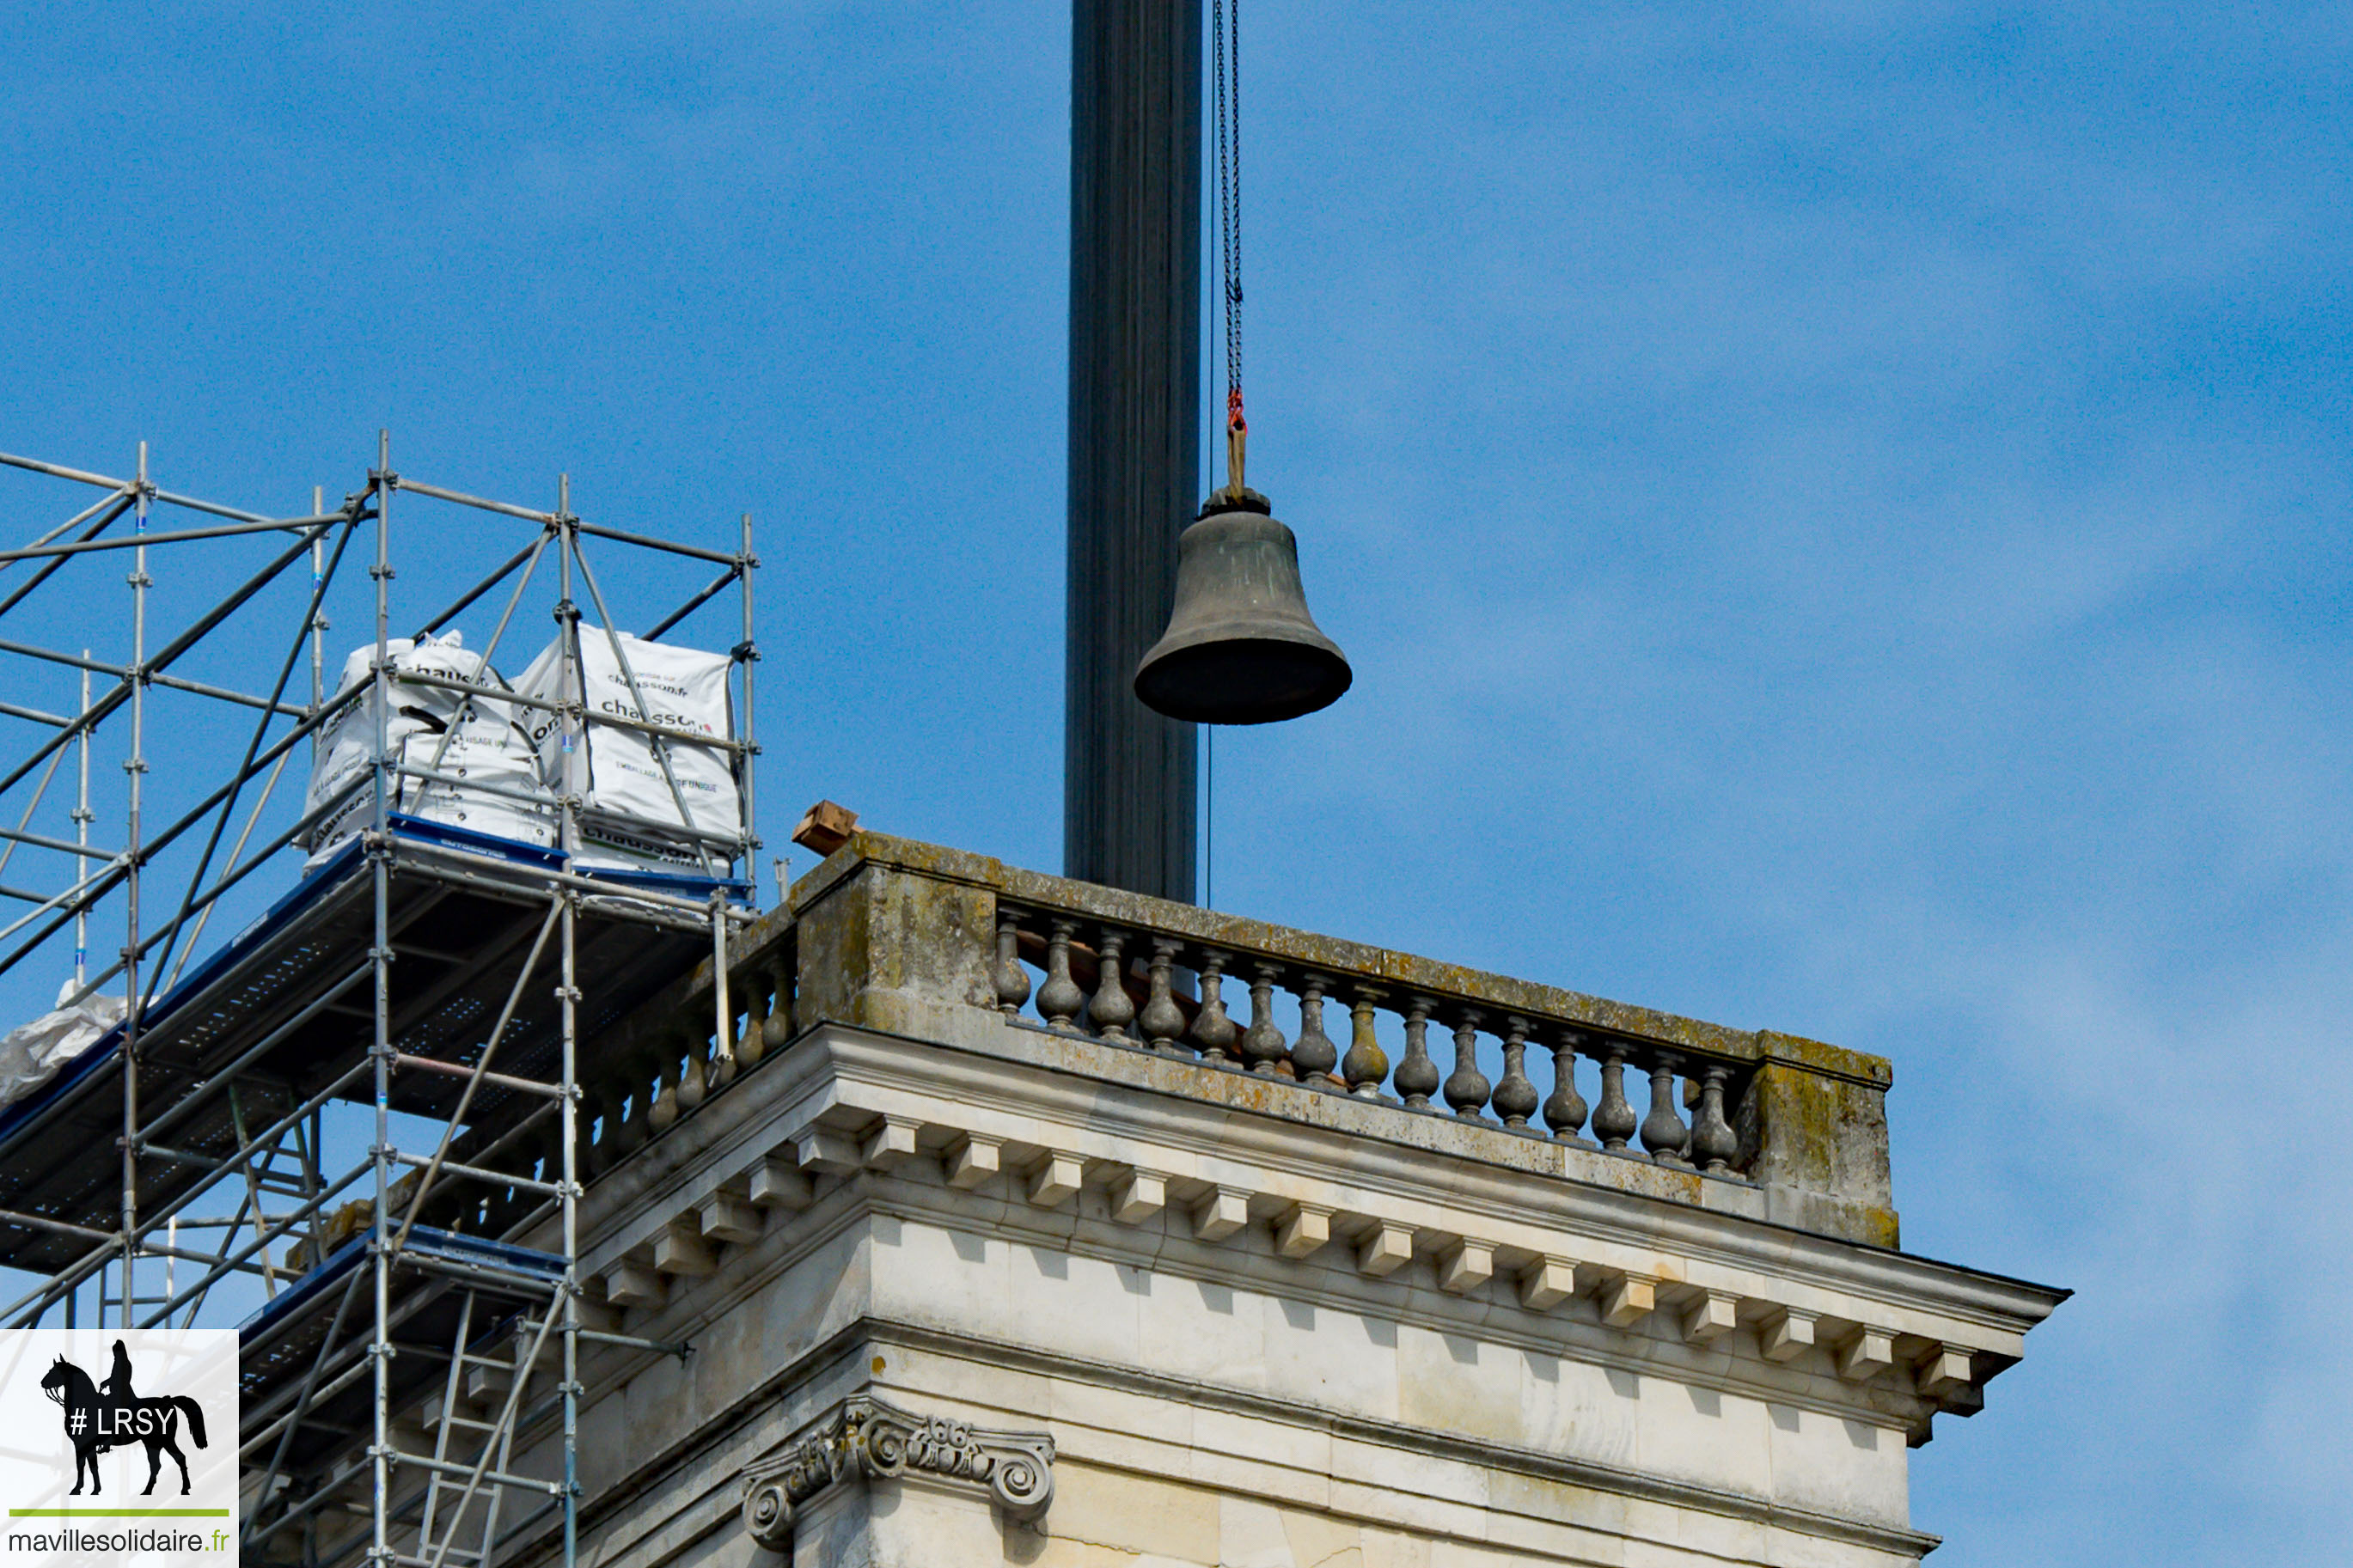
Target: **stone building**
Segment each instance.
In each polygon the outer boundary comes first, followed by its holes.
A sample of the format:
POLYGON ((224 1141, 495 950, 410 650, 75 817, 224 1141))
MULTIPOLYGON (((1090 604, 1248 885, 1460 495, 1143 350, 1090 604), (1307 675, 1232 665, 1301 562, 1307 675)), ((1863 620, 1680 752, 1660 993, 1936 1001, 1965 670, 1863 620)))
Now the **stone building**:
MULTIPOLYGON (((859 833, 747 934, 730 966, 744 1032, 730 1054, 710 1038, 710 966, 681 979, 591 1053, 622 1080, 660 1084, 645 1114, 606 1118, 582 1211, 581 1265, 602 1330, 646 1344, 599 1343, 583 1363, 580 1560, 615 1567, 1469 1568, 1508 1563, 1898 1565, 1936 1546, 1909 1519, 1907 1464, 1940 1414, 1967 1415, 2065 1293, 1903 1253, 1891 1200, 1883 1060, 1789 1036, 1731 1029, 1048 876, 943 848, 859 833)), ((516 1470, 546 1474, 557 1445, 545 1426, 518 1448, 516 1470)), ((550 1536, 518 1559, 553 1560, 550 1536)))

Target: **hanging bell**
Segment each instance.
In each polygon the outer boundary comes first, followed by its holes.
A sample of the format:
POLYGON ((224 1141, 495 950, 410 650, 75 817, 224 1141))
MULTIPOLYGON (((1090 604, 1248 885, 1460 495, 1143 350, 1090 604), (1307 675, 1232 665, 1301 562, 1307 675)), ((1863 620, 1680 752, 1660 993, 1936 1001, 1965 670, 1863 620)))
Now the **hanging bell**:
POLYGON ((1340 648, 1319 630, 1306 608, 1294 534, 1271 515, 1266 498, 1252 489, 1222 489, 1212 493, 1197 520, 1181 534, 1175 605, 1166 633, 1139 663, 1133 684, 1136 695, 1149 708, 1176 720, 1227 725, 1258 724, 1293 719, 1327 707, 1349 689, 1353 673, 1340 648))

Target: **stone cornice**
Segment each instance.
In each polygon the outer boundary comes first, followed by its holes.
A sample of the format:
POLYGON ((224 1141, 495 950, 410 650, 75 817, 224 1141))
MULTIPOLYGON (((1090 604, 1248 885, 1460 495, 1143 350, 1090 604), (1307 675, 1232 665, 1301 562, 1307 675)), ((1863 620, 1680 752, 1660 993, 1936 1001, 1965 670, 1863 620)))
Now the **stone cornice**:
MULTIPOLYGON (((585 1273, 603 1276, 617 1300, 661 1303, 667 1279, 691 1301, 644 1312, 649 1331, 671 1339, 857 1216, 874 1210, 1396 1319, 1904 1427, 1923 1440, 1929 1409, 1972 1410, 1983 1382, 2017 1356, 2020 1337, 2056 1298, 2037 1287, 1651 1198, 1366 1139, 1347 1130, 1122 1088, 1033 1061, 826 1025, 765 1063, 731 1095, 597 1184, 583 1213, 585 1273), (1409 1258, 1451 1244, 1469 1253, 1410 1287, 1346 1261, 1364 1236, 1393 1227, 1409 1258), (1776 1349, 1661 1362, 1660 1324, 1694 1342, 1745 1321, 1776 1349), (1287 1206, 1341 1227, 1339 1242, 1303 1266, 1293 1245, 1277 1258, 1267 1230, 1287 1206), (944 1154, 977 1138, 1011 1164, 977 1184, 944 1172, 944 1154), (791 1201, 761 1213, 747 1203, 749 1173, 805 1184, 791 1201), (1136 1172, 1157 1179, 1149 1224, 1113 1223, 1111 1193, 1134 1208, 1136 1172), (1202 1226, 1204 1198, 1234 1192, 1240 1216, 1228 1232, 1202 1226), (1059 1156, 1082 1204, 1039 1201, 1059 1156), (1532 1291, 1551 1259, 1562 1266, 1552 1300, 1532 1291), (1576 1296, 1588 1305, 1566 1318, 1552 1307, 1576 1296)), ((1260 1088, 1314 1098, 1350 1116, 1411 1114, 1255 1079, 1260 1088)), ((1007 1044, 1065 1045, 1027 1031, 997 1031, 1007 1044)), ((1158 1058, 1126 1052, 1145 1073, 1172 1069, 1158 1058)))
MULTIPOLYGON (((1502 1226, 1772 1273, 1820 1299, 1787 1303, 1862 1319, 1863 1302, 1901 1304, 1976 1326, 2006 1343, 1978 1346, 2015 1356, 2014 1342, 2068 1297, 2068 1291, 1904 1253, 1828 1238, 1747 1214, 1718 1212, 1686 1200, 1559 1178, 1564 1157, 1623 1167, 1631 1178, 1722 1187, 1735 1202, 1752 1189, 1618 1158, 1243 1074, 1229 1075, 1240 1098, 1297 1100, 1279 1113, 1209 1100, 1173 1080, 1199 1069, 1150 1055, 1000 1026, 983 1014, 955 1045, 824 1025, 759 1071, 768 1085, 751 1084, 715 1109, 744 1112, 784 1102, 782 1121, 827 1119, 836 1106, 870 1120, 897 1110, 936 1126, 960 1127, 956 1109, 1045 1117, 1074 1129, 1090 1126, 1102 1148, 1077 1151, 1092 1160, 1149 1164, 1148 1148, 1189 1154, 1198 1161, 1274 1167, 1304 1178, 1371 1188, 1408 1205, 1472 1210, 1502 1226), (1458 1153, 1442 1144, 1461 1138, 1525 1146, 1534 1164, 1514 1170, 1481 1150, 1458 1153), (854 1082, 878 1092, 852 1107, 840 1087, 854 1082), (1104 1090, 1123 1087, 1144 1091, 1132 1099, 1104 1090)), ((596 1234, 600 1193, 592 1189, 583 1233, 596 1234)))
MULTIPOLYGON (((1264 1291, 1268 1288, 1237 1247, 1188 1247, 1179 1240, 1045 1211, 1014 1209, 1004 1203, 870 1175, 843 1182, 751 1249, 729 1256, 713 1278, 680 1280, 660 1307, 645 1310, 638 1326, 665 1341, 691 1340, 701 1326, 755 1294, 781 1273, 879 1214, 973 1236, 1038 1247, 1240 1289, 1264 1291)), ((1323 1309, 1360 1313, 1449 1334, 1469 1334, 1503 1348, 1567 1356, 1626 1374, 1668 1377, 1680 1384, 1895 1429, 1926 1420, 1911 1393, 1837 1382, 1835 1397, 1825 1394, 1821 1379, 1790 1375, 1778 1383, 1759 1381, 1772 1369, 1661 1363, 1655 1339, 1538 1312, 1493 1314, 1431 1291, 1393 1292, 1377 1302, 1335 1270, 1310 1269, 1282 1292, 1285 1299, 1323 1309)), ((898 1320, 869 1311, 866 1321, 898 1328, 898 1320)))
POLYGON ((1334 1172, 1409 1203, 1477 1207, 1502 1224, 1538 1226, 1588 1238, 1768 1270, 1826 1292, 1923 1306, 2013 1338, 2040 1322, 2072 1292, 1886 1248, 1831 1238, 1766 1219, 1746 1184, 1660 1169, 1644 1160, 1607 1154, 1238 1072, 1216 1075, 1233 1084, 1231 1100, 1208 1099, 1192 1084, 1198 1066, 1027 1028, 1005 1029, 1000 1042, 967 1037, 952 1045, 829 1025, 816 1031, 842 1078, 892 1092, 920 1081, 923 1099, 1092 1124, 1105 1140, 1184 1150, 1205 1161, 1271 1165, 1326 1181, 1334 1172), (1670 1184, 1672 1196, 1577 1179, 1571 1167, 1616 1167, 1632 1183, 1670 1184), (1497 1144, 1526 1150, 1525 1161, 1507 1163, 1493 1153, 1497 1144), (1104 1093, 1106 1084, 1143 1090, 1133 1101, 1104 1093), (1005 1069, 1011 1062, 1038 1070, 1015 1076, 1005 1069), (1273 1100, 1288 1101, 1278 1113, 1261 1107, 1273 1100))
POLYGON ((1622 1168, 1628 1180, 1718 1188, 1737 1204, 1754 1189, 1478 1126, 1234 1073, 1235 1101, 1205 1099, 1189 1080, 1198 1067, 1004 1025, 979 1012, 953 1044, 828 1024, 810 1031, 691 1123, 705 1136, 686 1138, 684 1126, 592 1184, 580 1214, 583 1237, 597 1237, 612 1216, 639 1211, 642 1200, 708 1173, 706 1154, 778 1121, 816 1121, 843 1100, 834 1085, 848 1080, 917 1100, 862 1108, 870 1114, 931 1107, 934 1125, 954 1125, 941 1103, 1098 1123, 1102 1136, 1127 1135, 1208 1158, 1265 1162, 1309 1174, 1345 1169, 1350 1180, 1412 1200, 1473 1205, 1514 1225, 1537 1223, 1588 1237, 1778 1273, 1802 1288, 1869 1300, 1914 1302, 2014 1341, 2066 1299, 2069 1291, 1908 1254, 1828 1238, 1750 1214, 1718 1212, 1677 1195, 1630 1192, 1564 1176, 1567 1159, 1622 1168), (1525 1149, 1519 1169, 1497 1160, 1488 1144, 1525 1149), (1249 1102, 1271 1098, 1296 1102, 1273 1114, 1249 1102), (1443 1142, 1479 1140, 1482 1148, 1454 1155, 1443 1142), (1108 1086, 1143 1091, 1133 1104, 1104 1091, 1108 1086))

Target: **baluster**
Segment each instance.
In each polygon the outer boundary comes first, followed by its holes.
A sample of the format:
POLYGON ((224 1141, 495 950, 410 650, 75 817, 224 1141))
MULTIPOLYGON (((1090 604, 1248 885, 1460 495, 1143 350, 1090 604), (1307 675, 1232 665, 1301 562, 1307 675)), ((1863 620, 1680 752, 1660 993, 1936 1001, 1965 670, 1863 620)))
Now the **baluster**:
POLYGON ((1076 927, 1073 922, 1057 920, 1052 923, 1048 953, 1048 977, 1036 996, 1039 1012, 1051 1028, 1070 1028, 1086 1000, 1085 994, 1071 977, 1070 968, 1070 944, 1076 927))
POLYGON ((745 1068, 767 1055, 782 1051, 791 1041, 795 1026, 793 998, 796 977, 794 967, 797 956, 791 949, 779 950, 769 970, 770 980, 767 1009, 761 1031, 761 1042, 756 1055, 743 1058, 745 1068))
POLYGON ((596 1169, 600 1172, 613 1166, 629 1152, 632 1131, 631 1121, 634 1109, 630 1103, 630 1088, 625 1079, 608 1077, 603 1086, 601 1096, 602 1127, 591 1149, 597 1158, 596 1169))
MULTIPOLYGON (((527 1173, 551 1184, 561 1184, 564 1179, 563 1141, 560 1123, 552 1120, 538 1140, 539 1157, 535 1166, 527 1173)), ((543 1200, 537 1194, 530 1194, 530 1202, 534 1205, 543 1200)))
POLYGON ((1602 1098, 1592 1117, 1592 1130, 1601 1140, 1604 1150, 1613 1152, 1623 1151, 1637 1129, 1638 1120, 1625 1095, 1623 1079, 1625 1051, 1619 1043, 1612 1041, 1606 1046, 1601 1060, 1602 1098))
POLYGON ((1710 1065, 1704 1069, 1700 1107, 1693 1131, 1692 1149, 1704 1170, 1713 1173, 1724 1173, 1738 1148, 1738 1139, 1725 1116, 1724 1100, 1729 1068, 1720 1065, 1710 1065))
POLYGON ((683 1055, 683 1070, 678 1085, 677 1100, 681 1111, 692 1111, 706 1099, 709 1076, 706 1059, 715 1049, 715 1038, 706 1038, 699 1028, 688 1027, 681 1031, 678 1040, 683 1055))
POLYGON ((1652 1058, 1649 1110, 1640 1129, 1643 1145, 1655 1162, 1664 1164, 1684 1164, 1683 1150, 1690 1134, 1673 1103, 1677 1059, 1672 1053, 1659 1053, 1652 1058))
POLYGON ((1338 1061, 1338 1050, 1323 1027, 1323 999, 1326 980, 1322 976, 1311 973, 1302 978, 1300 995, 1302 1031, 1290 1054, 1293 1068, 1300 1081, 1324 1087, 1338 1061))
POLYGON ((1239 1031, 1224 1007, 1221 991, 1223 954, 1214 950, 1204 950, 1200 973, 1201 1004, 1189 1036, 1200 1047, 1204 1062, 1221 1063, 1233 1059, 1232 1051, 1239 1031))
POLYGON ((1127 1039, 1124 1026, 1135 1018, 1136 1008, 1125 991, 1122 953, 1125 939, 1122 932, 1106 928, 1102 934, 1098 987, 1089 1007, 1089 1016, 1103 1038, 1124 1042, 1127 1039))
POLYGON ((731 985, 741 985, 745 1000, 744 1031, 735 1043, 734 1058, 738 1075, 747 1070, 764 1057, 765 1027, 772 1003, 772 982, 767 965, 760 965, 731 979, 731 985))
POLYGON ((1504 1047, 1504 1073, 1493 1094, 1493 1108, 1508 1128, 1525 1128, 1540 1102, 1537 1091, 1525 1071, 1525 1057, 1529 1026, 1525 1019, 1507 1016, 1504 1047))
POLYGON ((1475 1058, 1478 1023, 1481 1016, 1475 1009, 1460 1012, 1454 1028, 1455 1067, 1443 1084, 1445 1099, 1459 1117, 1478 1121, 1492 1089, 1491 1082, 1477 1068, 1475 1058))
POLYGON ((1271 990, 1280 968, 1274 964, 1257 964, 1250 985, 1251 1022, 1240 1040, 1241 1053, 1252 1072, 1272 1075, 1284 1062, 1285 1039, 1273 1021, 1271 990))
POLYGON ((1018 924, 1017 915, 1001 911, 997 927, 996 961, 992 973, 992 978, 1000 1010, 1008 1017, 1017 1016, 1030 993, 1031 983, 1018 957, 1018 924))
MULTIPOLYGON (((496 1238, 525 1208, 521 1191, 512 1186, 488 1188, 470 1205, 475 1222, 470 1226, 463 1218, 453 1218, 448 1228, 460 1232, 471 1231, 485 1237, 496 1238)), ((421 1218, 419 1223, 433 1223, 421 1218)), ((522 1173, 532 1173, 527 1168, 522 1173)))
POLYGON ((765 1056, 767 1026, 773 1006, 773 982, 768 965, 747 968, 742 974, 731 977, 731 986, 740 986, 744 998, 743 1030, 734 1043, 735 1077, 747 1071, 765 1056))
MULTIPOLYGON (((536 1147, 527 1158, 522 1173, 526 1176, 559 1185, 564 1180, 560 1128, 551 1123, 543 1136, 533 1141, 536 1147)), ((509 1188, 511 1212, 501 1217, 492 1234, 501 1234, 533 1209, 552 1200, 539 1194, 509 1188)))
POLYGON ((599 1157, 598 1171, 608 1169, 628 1154, 635 1131, 632 1125, 636 1107, 632 1104, 629 1086, 624 1080, 615 1079, 607 1082, 603 1107, 603 1129, 593 1148, 599 1157))
POLYGON ((1573 1030, 1561 1029, 1556 1033, 1552 1048, 1556 1074, 1554 1089, 1544 1103, 1544 1113, 1548 1132, 1556 1140, 1582 1142, 1577 1135, 1588 1112, 1587 1103, 1575 1087, 1576 1034, 1573 1030))
POLYGON ((710 1087, 714 1091, 731 1083, 741 1070, 741 1043, 745 1031, 735 1013, 734 999, 744 994, 742 979, 731 973, 729 979, 730 1015, 725 1021, 729 1048, 721 1050, 719 1037, 715 1033, 712 1041, 713 1052, 709 1069, 710 1087))
MULTIPOLYGON (((511 1185, 493 1188, 481 1206, 479 1234, 496 1238, 540 1201, 538 1195, 511 1185)), ((556 1148, 557 1130, 551 1127, 526 1139, 515 1154, 498 1162, 499 1169, 511 1169, 526 1179, 538 1174, 543 1154, 551 1170, 556 1167, 559 1158, 556 1148)), ((560 1180, 560 1174, 545 1179, 560 1180)))
POLYGON ((765 1057, 767 1025, 773 1011, 773 1000, 768 981, 761 971, 747 969, 740 978, 744 998, 740 1033, 733 1044, 738 1077, 765 1057))
POLYGON ((628 1062, 632 1070, 628 1084, 628 1109, 615 1152, 623 1157, 646 1145, 656 1131, 651 1117, 654 1101, 653 1087, 659 1073, 658 1041, 643 1041, 628 1054, 628 1062))
POLYGON ((1184 1017, 1172 994, 1171 973, 1178 943, 1167 938, 1155 938, 1149 967, 1149 997, 1136 1022, 1146 1042, 1155 1051, 1169 1055, 1184 1055, 1179 1040, 1184 1028, 1184 1017))
MULTIPOLYGON (((562 1182, 561 1130, 552 1123, 541 1134, 533 1138, 526 1149, 520 1174, 553 1183, 562 1182)), ((485 1234, 497 1237, 545 1200, 543 1195, 510 1186, 502 1191, 494 1213, 485 1216, 485 1234)))
POLYGON ((616 1129, 609 1146, 615 1162, 624 1159, 644 1145, 651 1134, 647 1116, 650 1107, 650 1097, 645 1082, 634 1073, 625 1086, 617 1084, 616 1089, 622 1097, 615 1101, 616 1129))
POLYGON ((584 1087, 582 1103, 576 1125, 579 1142, 578 1168, 585 1176, 592 1177, 608 1168, 612 1162, 617 1110, 600 1089, 584 1087))
POLYGON ((679 1043, 673 1032, 666 1029, 656 1037, 656 1060, 659 1071, 659 1088, 649 1106, 649 1124, 652 1134, 659 1134, 673 1125, 679 1113, 677 1093, 680 1062, 679 1043))
POLYGON ((1377 1042, 1376 1031, 1376 1007, 1383 994, 1372 988, 1358 986, 1353 995, 1351 1044, 1340 1068, 1352 1093, 1367 1098, 1377 1097, 1390 1067, 1386 1054, 1377 1042))
POLYGON ((1395 1073, 1395 1085, 1407 1108, 1428 1109, 1430 1095, 1440 1089, 1440 1075, 1428 1050, 1427 1038, 1428 1019, 1434 1005, 1425 998, 1414 997, 1408 1007, 1405 1025, 1406 1051, 1395 1073))

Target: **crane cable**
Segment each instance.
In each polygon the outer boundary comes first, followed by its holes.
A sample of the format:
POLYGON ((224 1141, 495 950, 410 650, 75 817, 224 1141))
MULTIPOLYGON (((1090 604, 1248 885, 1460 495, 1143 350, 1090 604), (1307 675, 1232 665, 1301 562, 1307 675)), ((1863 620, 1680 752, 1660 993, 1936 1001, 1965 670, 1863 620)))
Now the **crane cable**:
POLYGON ((1247 430, 1242 391, 1242 309, 1240 201, 1241 167, 1240 120, 1239 0, 1212 0, 1211 16, 1214 137, 1217 163, 1220 277, 1227 383, 1228 495, 1238 501, 1244 492, 1244 461, 1247 430))
MULTIPOLYGON (((1228 498, 1238 503, 1243 496, 1247 425, 1243 404, 1240 249, 1240 171, 1239 50, 1239 0, 1211 0, 1213 120, 1217 165, 1220 280, 1227 390, 1228 498)), ((1214 726, 1203 725, 1206 751, 1203 797, 1203 905, 1214 908, 1214 726)))

